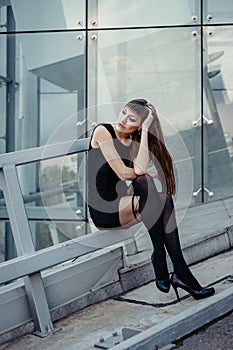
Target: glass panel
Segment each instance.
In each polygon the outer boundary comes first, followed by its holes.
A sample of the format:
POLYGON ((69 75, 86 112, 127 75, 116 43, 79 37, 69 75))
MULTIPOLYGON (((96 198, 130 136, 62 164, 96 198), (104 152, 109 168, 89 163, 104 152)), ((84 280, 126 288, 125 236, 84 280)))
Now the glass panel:
MULTIPOLYGON (((4 153, 5 151, 5 145, 6 123, 6 92, 7 88, 6 69, 6 55, 1 55, 2 52, 6 52, 6 36, 4 35, 0 35, 0 153, 4 153)), ((0 10, 0 19, 1 29, 0 29, 2 32, 5 28, 3 27, 3 23, 5 23, 5 15, 4 17, 5 11, 0 10)))
POLYGON ((233 107, 233 85, 232 81, 233 71, 232 63, 233 47, 232 37, 233 33, 233 28, 229 27, 215 27, 206 29, 214 34, 206 39, 206 55, 205 60, 207 63, 204 70, 205 86, 204 92, 205 100, 205 109, 204 109, 206 120, 204 124, 205 128, 205 147, 204 151, 205 171, 205 186, 211 193, 206 192, 206 199, 214 199, 232 195, 233 191, 233 125, 232 121, 233 107))
POLYGON ((76 221, 71 222, 63 221, 65 222, 60 221, 58 222, 54 221, 48 222, 50 221, 30 221, 30 229, 34 236, 35 248, 37 250, 41 250, 60 243, 76 238, 84 234, 86 228, 86 224, 84 222, 80 223, 74 222, 76 221))
MULTIPOLYGON (((4 126, 5 120, 8 120, 6 131, 7 135, 7 150, 10 151, 34 147, 45 144, 56 128, 67 119, 74 118, 74 114, 78 118, 78 111, 83 109, 84 101, 84 78, 85 74, 84 69, 84 41, 76 39, 78 33, 72 32, 42 33, 0 35, 1 42, 5 42, 4 49, 0 51, 0 56, 1 67, 5 61, 5 74, 3 74, 4 79, 9 82, 6 87, 3 81, 0 86, 0 97, 2 100, 7 92, 10 103, 3 103, 0 108, 3 113, 1 116, 1 125, 4 126)), ((77 128, 72 128, 72 134, 69 136, 67 130, 67 137, 76 139, 78 134, 77 128)))
POLYGON ((0 153, 5 153, 5 140, 4 139, 0 139, 0 153))
POLYGON ((10 1, 12 8, 14 17, 16 24, 16 30, 19 31, 43 30, 64 29, 78 29, 82 28, 85 24, 85 0, 39 0, 12 0, 10 1))
POLYGON ((174 1, 166 0, 162 1, 160 0, 127 0, 127 2, 124 0, 107 0, 95 1, 89 0, 89 27, 93 28, 98 26, 100 28, 105 27, 109 28, 114 27, 125 27, 152 26, 169 25, 188 24, 192 25, 200 21, 199 0, 172 0, 174 1))
MULTIPOLYGON (((62 125, 74 123, 73 128, 63 129, 61 136, 60 134, 61 140, 57 139, 56 142, 67 141, 78 138, 78 129, 74 128, 77 121, 82 112, 78 113, 79 109, 83 110, 84 97, 83 93, 84 89, 83 83, 83 77, 81 76, 82 81, 78 82, 78 77, 74 77, 73 84, 79 84, 79 87, 74 90, 63 89, 58 86, 43 79, 41 79, 40 92, 41 90, 40 99, 40 144, 42 145, 46 144, 53 134, 58 132, 62 125)), ((65 70, 64 66, 64 71, 60 74, 64 76, 65 70)), ((82 68, 78 66, 76 70, 82 68)), ((69 78, 67 72, 67 81, 69 78)))
POLYGON ((5 1, 5 5, 4 3, 3 5, 1 0, 0 9, 0 32, 5 32, 6 30, 6 26, 7 10, 7 5, 5 1))
MULTIPOLYGON (((5 126, 6 121, 4 117, 5 117, 6 113, 6 87, 2 77, 2 83, 1 80, 1 75, 0 77, 0 117, 0 139, 1 141, 5 141, 5 137, 6 125, 5 126)), ((0 153, 2 153, 1 151, 0 153)))
POLYGON ((85 220, 86 213, 85 204, 85 184, 84 180, 85 168, 85 160, 83 154, 79 154, 43 161, 17 167, 18 174, 26 208, 27 216, 30 221, 31 231, 34 244, 36 249, 41 249, 54 244, 80 236, 86 233, 85 220))
POLYGON ((203 21, 205 23, 233 23, 233 4, 232 0, 220 0, 222 1, 216 0, 205 0, 207 1, 203 1, 203 8, 204 6, 203 13, 204 16, 203 21))
POLYGON ((194 28, 170 28, 164 29, 146 30, 102 31, 98 32, 98 40, 90 43, 89 49, 91 60, 89 75, 90 82, 89 97, 93 105, 97 106, 92 121, 106 121, 115 122, 122 104, 133 98, 145 98, 155 105, 159 115, 169 148, 176 165, 178 188, 177 199, 180 207, 193 202, 200 201, 199 197, 193 198, 193 191, 197 191, 200 186, 201 175, 201 158, 200 141, 201 129, 193 127, 193 121, 200 117, 200 89, 201 83, 200 74, 201 70, 200 63, 200 33, 194 28), (95 54, 97 46, 99 51, 95 54))

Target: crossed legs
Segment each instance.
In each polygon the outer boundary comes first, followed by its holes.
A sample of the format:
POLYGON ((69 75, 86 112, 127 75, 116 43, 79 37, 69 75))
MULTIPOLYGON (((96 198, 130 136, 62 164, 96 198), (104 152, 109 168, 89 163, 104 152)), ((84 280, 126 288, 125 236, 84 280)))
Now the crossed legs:
POLYGON ((137 177, 132 183, 134 192, 134 196, 123 197, 120 204, 120 221, 122 225, 132 224, 136 221, 135 216, 140 220, 142 220, 148 231, 153 245, 153 263, 155 271, 156 279, 161 280, 169 280, 166 257, 166 249, 173 264, 174 270, 177 275, 182 276, 182 280, 196 290, 200 290, 201 286, 191 272, 184 259, 181 248, 178 231, 176 223, 174 207, 172 198, 170 195, 158 192, 153 180, 150 175, 146 174, 137 177))

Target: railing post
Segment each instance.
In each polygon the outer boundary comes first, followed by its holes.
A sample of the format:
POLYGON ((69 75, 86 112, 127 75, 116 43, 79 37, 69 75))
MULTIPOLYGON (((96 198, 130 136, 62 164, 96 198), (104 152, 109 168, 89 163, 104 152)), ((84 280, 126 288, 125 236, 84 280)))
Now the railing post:
MULTIPOLYGON (((35 252, 29 225, 24 205, 23 198, 19 182, 15 165, 8 165, 0 169, 0 184, 4 194, 7 209, 16 248, 18 257, 30 253, 35 252)), ((26 291, 35 328, 35 333, 41 336, 45 336, 54 331, 50 313, 44 288, 41 272, 36 273, 24 278, 26 291)))

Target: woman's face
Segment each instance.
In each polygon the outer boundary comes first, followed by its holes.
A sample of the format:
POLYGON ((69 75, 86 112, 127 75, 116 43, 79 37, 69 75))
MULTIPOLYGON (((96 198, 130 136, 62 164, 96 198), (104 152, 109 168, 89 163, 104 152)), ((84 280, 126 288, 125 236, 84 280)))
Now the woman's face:
POLYGON ((142 118, 141 116, 136 113, 132 111, 127 107, 124 107, 121 111, 119 115, 118 120, 116 126, 116 130, 119 132, 123 133, 130 134, 137 130, 141 130, 142 118))

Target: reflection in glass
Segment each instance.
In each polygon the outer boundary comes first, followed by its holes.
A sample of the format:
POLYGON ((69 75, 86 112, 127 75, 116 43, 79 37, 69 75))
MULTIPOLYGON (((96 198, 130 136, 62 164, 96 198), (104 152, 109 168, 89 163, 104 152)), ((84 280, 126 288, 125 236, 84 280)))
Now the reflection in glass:
POLYGON ((214 33, 206 42, 206 49, 207 55, 205 59, 207 63, 204 69, 204 92, 205 114, 207 122, 205 120, 205 146, 204 151, 205 169, 205 185, 209 191, 214 193, 213 198, 219 198, 232 195, 233 191, 233 125, 232 121, 233 105, 233 87, 232 82, 233 70, 232 65, 233 45, 232 41, 233 29, 229 27, 216 27, 211 29, 214 33))
POLYGON ((124 0, 109 0, 93 1, 89 0, 89 27, 93 28, 98 26, 100 28, 106 27, 110 28, 115 27, 127 27, 150 26, 169 25, 188 24, 192 25, 200 22, 199 0, 172 0, 174 1, 166 0, 162 1, 158 0, 127 0, 127 2, 124 0))
MULTIPOLYGON (((0 51, 0 61, 5 63, 5 70, 1 69, 2 78, 0 81, 0 98, 3 102, 0 108, 1 112, 1 124, 5 129, 4 125, 7 120, 6 132, 7 138, 6 151, 11 151, 28 148, 36 147, 47 142, 51 134, 67 118, 83 109, 84 103, 84 43, 76 40, 76 33, 70 32, 62 33, 46 33, 20 34, 16 35, 10 34, 0 36, 1 42, 7 42, 5 49, 0 51), (7 103, 6 94, 8 95, 10 103, 7 103)), ((76 139, 77 135, 74 134, 69 136, 76 139)))
MULTIPOLYGON (((5 153, 5 140, 6 122, 5 118, 0 117, 0 153, 5 153)), ((6 112, 5 108, 6 94, 6 88, 4 85, 4 83, 1 83, 1 77, 0 80, 0 116, 5 116, 6 112)))
POLYGON ((34 244, 36 250, 41 250, 60 243, 76 238, 82 235, 86 228, 85 229, 86 224, 84 222, 78 223, 74 221, 74 222, 61 221, 57 222, 53 221, 41 221, 39 220, 35 222, 30 221, 30 227, 31 231, 35 233, 34 244))
POLYGON ((81 109, 82 111, 84 102, 83 93, 83 86, 80 86, 80 88, 73 90, 68 90, 57 85, 51 83, 44 79, 41 79, 40 84, 40 145, 45 145, 50 139, 54 133, 58 132, 59 128, 63 129, 59 140, 57 136, 56 142, 61 142, 71 140, 75 140, 78 136, 78 128, 75 127, 76 123, 77 123, 82 112, 77 112, 81 109), (68 122, 71 126, 71 122, 73 123, 72 127, 67 127, 68 122))
MULTIPOLYGON (((6 115, 6 95, 7 87, 6 66, 6 57, 0 57, 0 108, 0 153, 4 153, 5 151, 5 140, 6 122, 5 118, 2 117, 6 115)), ((0 53, 4 50, 5 52, 6 44, 6 37, 2 35, 0 35, 0 53)))
POLYGON ((10 1, 16 22, 16 30, 19 31, 43 30, 62 29, 77 29, 81 27, 78 23, 81 20, 82 26, 85 25, 85 0, 39 0, 12 0, 10 1))
POLYGON ((84 224, 86 215, 84 198, 85 194, 85 186, 83 168, 82 164, 83 160, 83 155, 73 155, 40 162, 17 167, 20 184, 23 195, 27 216, 30 222, 31 231, 34 244, 37 249, 45 248, 47 241, 48 245, 57 243, 77 237, 86 233, 84 224))
MULTIPOLYGON (((84 98, 84 43, 75 39, 78 33, 70 32, 62 33, 1 34, 0 39, 1 48, 0 53, 0 124, 1 128, 0 135, 0 149, 1 153, 40 146, 42 144, 47 144, 51 138, 55 142, 59 142, 77 139, 79 133, 76 124, 80 117, 79 110, 83 110, 84 98), (68 120, 69 127, 64 128, 64 123, 68 120), (50 137, 55 134, 56 138, 50 137)), ((30 219, 51 220, 48 216, 44 217, 45 211, 40 207, 38 195, 39 190, 39 172, 38 163, 19 168, 19 176, 28 214, 30 219)), ((8 260, 16 254, 10 231, 9 223, 2 223, 0 237, 2 247, 2 254, 8 260)), ((37 224, 31 224, 33 240, 37 249, 38 228, 37 224)), ((73 195, 75 202, 74 209, 84 205, 82 199, 76 200, 77 195, 73 195)), ((60 212, 61 220, 64 213, 57 210, 56 219, 60 212)), ((77 167, 79 163, 74 159, 73 164, 77 167)), ((67 171, 71 177, 70 163, 67 171)), ((62 186, 62 179, 58 185, 62 186)), ((69 201, 64 194, 65 200, 69 201)), ((78 218, 74 215, 73 220, 78 218)), ((73 188, 74 193, 78 192, 73 188)))
POLYGON ((220 0, 222 1, 216 0, 205 0, 207 1, 203 1, 203 16, 204 14, 203 22, 206 23, 213 24, 220 23, 224 24, 225 23, 233 23, 233 4, 232 0, 220 0))

